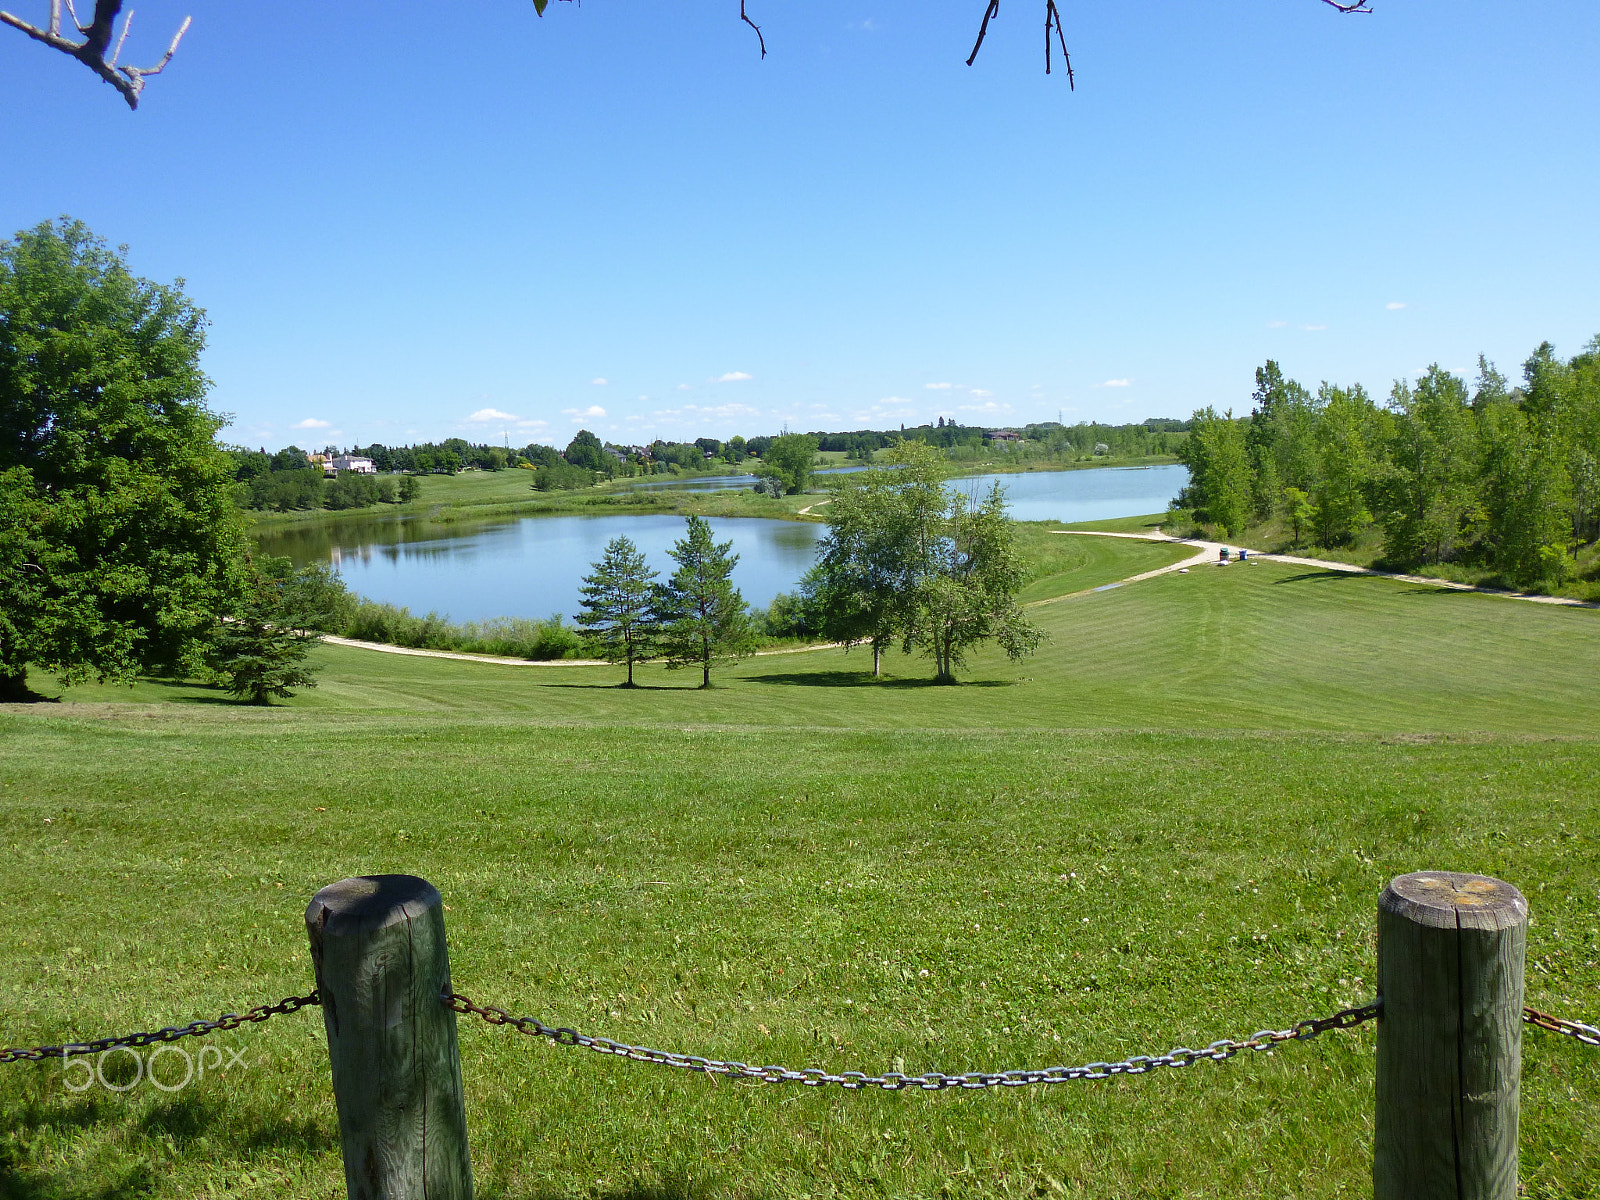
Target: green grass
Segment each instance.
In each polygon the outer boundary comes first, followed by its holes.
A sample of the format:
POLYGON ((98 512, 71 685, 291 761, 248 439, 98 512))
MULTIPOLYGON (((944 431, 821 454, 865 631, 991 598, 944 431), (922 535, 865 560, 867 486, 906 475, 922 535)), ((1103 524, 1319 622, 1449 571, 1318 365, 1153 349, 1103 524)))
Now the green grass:
MULTIPOLYGON (((1596 844, 1598 614, 1264 565, 1196 570, 1033 608, 1054 640, 1021 668, 982 654, 959 688, 926 687, 927 665, 892 655, 893 678, 871 684, 866 655, 828 651, 749 660, 709 693, 654 667, 633 693, 600 668, 498 667, 323 648, 323 686, 278 709, 236 708, 196 685, 72 689, 65 704, 0 710, 0 827, 8 857, 0 931, 0 1042, 13 1044, 170 1024, 304 991, 311 983, 300 910, 318 886, 350 873, 421 873, 446 896, 456 986, 478 999, 628 1041, 747 1061, 913 1072, 1084 1062, 1244 1035, 1370 996, 1376 896, 1390 876, 1423 867, 1479 871, 1513 880, 1530 895, 1529 1003, 1592 1020, 1600 1010, 1600 848, 1596 844)), ((988 1095, 844 1094, 730 1084, 543 1046, 475 1023, 461 1033, 475 1167, 482 1197, 1369 1196, 1373 1035, 1369 1028, 1181 1073, 988 1095)), ((223 1037, 252 1064, 179 1093, 65 1093, 56 1065, 0 1067, 0 1197, 330 1196, 342 1185, 320 1019, 313 1011, 223 1037)), ((1600 1173, 1600 1052, 1530 1030, 1525 1041, 1521 1166, 1527 1195, 1588 1198, 1600 1173)), ((1083 562, 1076 582, 1129 564, 1083 562)))

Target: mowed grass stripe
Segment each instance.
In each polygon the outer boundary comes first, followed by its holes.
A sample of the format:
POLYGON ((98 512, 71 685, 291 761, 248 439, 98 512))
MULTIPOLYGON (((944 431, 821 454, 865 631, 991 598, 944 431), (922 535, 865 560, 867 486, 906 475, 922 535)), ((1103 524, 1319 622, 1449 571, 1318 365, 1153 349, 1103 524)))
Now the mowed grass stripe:
MULTIPOLYGON (((1496 873, 1530 895, 1529 1001, 1579 1017, 1600 1012, 1600 853, 1592 614, 1267 565, 1199 569, 1041 608, 1055 640, 1022 667, 976 657, 966 687, 926 687, 920 661, 889 658, 900 677, 872 684, 859 650, 746 662, 709 694, 651 667, 648 690, 618 691, 608 670, 512 668, 323 649, 324 686, 280 709, 241 709, 189 684, 72 691, 97 701, 0 712, 0 833, 9 854, 0 923, 0 1040, 8 1044, 151 1027, 302 991, 310 980, 299 913, 316 887, 347 874, 401 870, 430 877, 446 895, 457 986, 475 997, 629 1041, 750 1061, 911 1072, 1079 1062, 1246 1034, 1370 996, 1375 897, 1391 875, 1428 867, 1496 873)), ((1166 1076, 986 1096, 844 1095, 731 1085, 539 1046, 485 1027, 461 1033, 475 1158, 483 1195, 501 1197, 1070 1195, 1361 1196, 1370 1187, 1371 1029, 1166 1076)), ((319 1016, 300 1014, 236 1036, 252 1066, 175 1095, 66 1093, 53 1067, 0 1071, 0 1195, 328 1196, 341 1180, 319 1016)), ((1531 1033, 1526 1042, 1522 1171, 1530 1196, 1587 1197, 1600 1173, 1600 1056, 1570 1041, 1531 1033)))
MULTIPOLYGON (((1035 658, 1013 665, 992 649, 974 655, 960 688, 929 687, 929 664, 896 651, 886 657, 887 679, 870 678, 870 652, 830 650, 756 658, 717 673, 718 689, 700 693, 687 675, 646 666, 638 692, 612 690, 621 673, 611 668, 509 668, 324 647, 316 656, 326 667, 320 687, 291 701, 290 709, 320 710, 330 720, 343 711, 465 712, 491 720, 639 724, 771 725, 854 728, 1127 728, 1294 729, 1589 736, 1600 730, 1600 612, 1535 605, 1387 580, 1265 563, 1172 574, 1030 610, 1051 637, 1035 658)), ((217 691, 184 684, 144 683, 129 689, 73 688, 69 700, 177 700, 246 721, 217 691)))

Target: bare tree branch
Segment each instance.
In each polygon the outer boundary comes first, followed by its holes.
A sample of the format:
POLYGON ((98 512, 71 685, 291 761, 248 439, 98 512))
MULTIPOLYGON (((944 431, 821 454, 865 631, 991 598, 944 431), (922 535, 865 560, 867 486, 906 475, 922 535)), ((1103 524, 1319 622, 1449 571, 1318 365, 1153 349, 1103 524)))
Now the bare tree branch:
POLYGON ((767 53, 761 29, 750 19, 745 10, 745 0, 740 0, 740 16, 742 21, 747 24, 757 33, 760 49, 761 59, 765 58, 767 53))
POLYGON ((1064 38, 1061 16, 1055 0, 1047 0, 1045 31, 1045 74, 1051 74, 1051 34, 1053 29, 1059 42, 1062 55, 1069 79, 1069 90, 1075 91, 1075 80, 1070 58, 1064 38))
POLYGON ((998 15, 999 7, 999 0, 988 0, 988 2, 976 40, 971 54, 965 64, 971 67, 984 42, 990 20, 998 15))
POLYGON ((17 29, 31 37, 80 61, 119 91, 131 109, 136 109, 147 77, 160 73, 172 59, 182 38, 191 24, 191 18, 186 17, 175 34, 164 56, 155 66, 146 68, 116 65, 126 39, 133 12, 128 13, 114 52, 108 61, 105 54, 112 40, 116 18, 122 10, 123 0, 95 0, 94 16, 87 26, 82 24, 71 0, 66 0, 67 8, 76 29, 85 39, 78 43, 60 33, 61 0, 51 0, 48 25, 42 29, 6 11, 0 11, 0 22, 17 29))
POLYGON ((1357 0, 1353 3, 1345 3, 1340 0, 1322 0, 1342 13, 1372 13, 1373 11, 1370 7, 1371 0, 1357 0))

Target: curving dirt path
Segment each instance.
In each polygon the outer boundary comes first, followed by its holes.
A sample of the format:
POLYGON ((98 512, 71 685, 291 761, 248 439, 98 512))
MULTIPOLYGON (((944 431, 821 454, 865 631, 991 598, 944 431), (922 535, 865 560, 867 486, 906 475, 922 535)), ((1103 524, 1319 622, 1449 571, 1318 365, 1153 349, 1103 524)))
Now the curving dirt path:
MULTIPOLYGON (((618 665, 604 660, 571 659, 549 660, 535 660, 414 648, 346 638, 324 633, 319 640, 328 644, 399 655, 439 658, 496 665, 520 667, 585 667, 618 665)), ((837 647, 837 642, 755 652, 757 657, 792 654, 837 647)))
MULTIPOLYGON (((1180 544, 1196 548, 1196 554, 1181 561, 1095 587, 1031 602, 1023 607, 1034 608, 1113 589, 1162 575, 1220 563, 1220 553, 1225 547, 1235 554, 1239 548, 1231 544, 1195 539, 1181 539, 1159 532, 1148 534, 1124 532, 1074 530, 1052 530, 1057 535, 1119 538, 1180 544)), ((1346 563, 1298 556, 1269 554, 1249 549, 1249 558, 1403 581, 1426 586, 1566 607, 1600 608, 1600 603, 1534 594, 1510 592, 1421 576, 1378 571, 1346 563)), ((541 661, 404 647, 324 634, 320 639, 328 644, 392 654, 438 658, 516 667, 582 667, 615 665, 601 660, 577 659, 545 660, 541 661)), ((776 656, 836 648, 842 643, 824 643, 757 652, 756 657, 776 656)), ((800 511, 801 515, 829 501, 821 501, 800 511)))
MULTIPOLYGON (((1568 607, 1600 608, 1600 604, 1571 598, 1508 591, 1415 575, 1380 571, 1347 563, 1299 556, 1264 553, 1244 546, 1252 560, 1270 561, 1390 579, 1437 588, 1477 593, 1490 596, 1568 607)), ((1163 533, 1144 534, 1071 530, 1052 530, 1054 534, 1068 535, 1131 538, 1139 540, 1173 542, 1200 548, 1200 552, 1190 559, 1088 591, 1099 591, 1158 575, 1206 564, 1219 564, 1221 551, 1226 548, 1236 555, 1241 548, 1234 544, 1207 541, 1198 539, 1179 539, 1163 533)), ((1071 593, 1080 597, 1088 592, 1071 593)), ((1064 596, 1053 599, 1067 599, 1072 597, 1064 596)), ((1054 601, 1034 602, 1040 604, 1054 601)))

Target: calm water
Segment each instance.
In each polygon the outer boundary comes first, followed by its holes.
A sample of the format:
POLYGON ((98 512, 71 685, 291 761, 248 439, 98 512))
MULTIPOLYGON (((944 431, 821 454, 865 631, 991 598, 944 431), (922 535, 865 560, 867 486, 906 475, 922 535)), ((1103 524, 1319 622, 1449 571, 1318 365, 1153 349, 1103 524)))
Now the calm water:
POLYGON ((953 483, 957 488, 974 497, 982 497, 996 481, 1006 490, 1009 510, 1014 519, 1030 521, 1055 520, 1070 523, 1164 512, 1188 481, 1188 469, 1181 464, 1157 466, 998 474, 963 477, 953 483))
MULTIPOLYGON (((438 611, 460 621, 506 615, 537 617, 578 612, 580 582, 612 538, 624 534, 632 538, 663 577, 675 566, 666 551, 685 532, 684 518, 667 515, 516 517, 481 523, 439 523, 420 518, 377 517, 313 529, 289 529, 260 538, 263 553, 288 556, 298 563, 334 563, 351 589, 371 598, 408 607, 414 612, 438 611)), ((977 498, 996 481, 1007 489, 1011 514, 1022 520, 1083 521, 1161 512, 1187 481, 1187 468, 1175 465, 964 477, 953 485, 977 498)), ((748 602, 764 606, 779 592, 792 590, 813 561, 815 543, 826 527, 812 523, 759 519, 711 519, 718 541, 732 540, 740 559, 733 578, 748 602)), ((750 475, 694 479, 696 490, 750 486, 750 475)))
MULTIPOLYGON (((415 613, 438 611, 460 621, 503 616, 546 617, 556 612, 571 617, 579 610, 580 583, 614 536, 628 535, 664 579, 676 565, 667 552, 687 529, 683 517, 660 515, 531 517, 473 525, 395 519, 341 522, 336 529, 293 530, 260 539, 263 553, 288 556, 298 563, 332 562, 353 590, 372 599, 409 607, 415 613)), ((717 541, 732 540, 740 559, 732 577, 747 601, 764 606, 780 591, 791 590, 813 561, 815 543, 825 527, 811 523, 758 519, 710 519, 717 541)))

